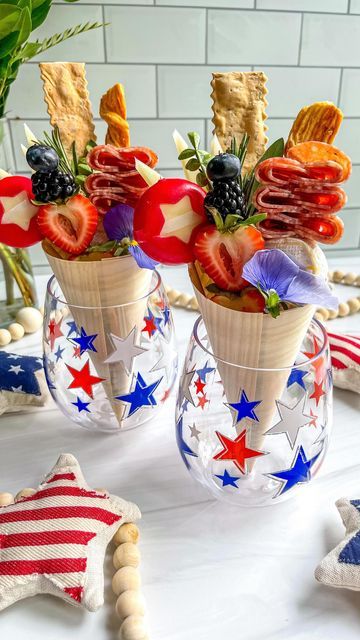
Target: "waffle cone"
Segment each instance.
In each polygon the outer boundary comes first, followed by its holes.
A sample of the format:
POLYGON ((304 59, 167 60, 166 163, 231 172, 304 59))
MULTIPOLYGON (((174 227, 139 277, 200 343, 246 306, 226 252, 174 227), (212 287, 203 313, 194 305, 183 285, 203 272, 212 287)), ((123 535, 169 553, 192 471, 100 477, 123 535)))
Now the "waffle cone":
MULTIPOLYGON (((276 320, 267 314, 244 312, 223 306, 205 296, 195 268, 191 265, 189 273, 214 355, 219 358, 218 368, 228 403, 234 403, 239 401, 243 389, 246 393, 249 401, 261 401, 255 411, 259 422, 247 419, 241 421, 237 426, 238 433, 248 426, 247 445, 251 448, 261 450, 264 442, 264 435, 271 426, 276 410, 275 400, 280 399, 289 375, 289 370, 268 372, 262 372, 257 369, 279 369, 293 366, 308 328, 314 312, 312 304, 283 311, 276 320)), ((255 463, 248 463, 248 470, 255 463)))
POLYGON ((124 405, 114 398, 129 392, 132 378, 126 371, 123 362, 108 363, 104 362, 114 349, 109 333, 125 338, 135 326, 141 332, 147 301, 147 295, 151 288, 152 271, 139 268, 132 256, 123 256, 91 261, 76 261, 64 260, 46 252, 47 258, 61 288, 78 329, 83 326, 87 334, 97 334, 95 345, 97 352, 88 352, 98 376, 105 379, 102 385, 121 428, 122 424, 124 405))

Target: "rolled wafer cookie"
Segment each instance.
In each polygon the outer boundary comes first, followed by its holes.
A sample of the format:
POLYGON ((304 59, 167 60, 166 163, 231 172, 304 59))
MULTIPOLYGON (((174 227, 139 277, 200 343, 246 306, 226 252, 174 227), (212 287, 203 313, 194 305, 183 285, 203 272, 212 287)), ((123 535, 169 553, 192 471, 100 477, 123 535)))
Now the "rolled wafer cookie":
POLYGON ((291 128, 285 149, 285 155, 291 147, 297 144, 309 141, 317 141, 332 144, 343 120, 343 113, 333 102, 324 101, 315 103, 303 107, 298 114, 291 128))

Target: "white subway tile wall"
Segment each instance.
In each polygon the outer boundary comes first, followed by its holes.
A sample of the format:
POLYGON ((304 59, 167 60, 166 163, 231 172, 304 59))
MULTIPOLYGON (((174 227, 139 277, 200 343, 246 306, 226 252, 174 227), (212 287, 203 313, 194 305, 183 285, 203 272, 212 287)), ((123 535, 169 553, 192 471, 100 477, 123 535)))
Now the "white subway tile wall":
MULTIPOLYGON (((74 5, 55 0, 46 24, 41 27, 36 35, 40 38, 82 22, 91 21, 110 22, 108 26, 73 39, 42 55, 41 59, 85 61, 98 138, 103 141, 106 127, 98 115, 99 99, 104 91, 118 80, 125 85, 132 140, 133 144, 144 144, 153 148, 159 153, 159 167, 164 177, 181 175, 171 135, 175 126, 184 135, 191 130, 197 129, 207 145, 212 135, 210 85, 211 71, 263 69, 268 77, 268 136, 270 141, 287 134, 294 117, 302 106, 317 100, 332 100, 342 108, 345 118, 338 140, 339 146, 352 156, 354 164, 353 173, 346 187, 348 204, 342 215, 345 225, 343 240, 333 248, 325 248, 330 254, 360 251, 360 0, 108 0, 102 3, 98 0, 82 0, 74 5)), ((23 122, 27 121, 37 135, 41 135, 48 125, 37 63, 33 62, 23 66, 11 92, 7 107, 17 171, 29 170, 19 149, 23 138, 23 122)), ((33 252, 35 262, 42 263, 41 251, 33 252)))

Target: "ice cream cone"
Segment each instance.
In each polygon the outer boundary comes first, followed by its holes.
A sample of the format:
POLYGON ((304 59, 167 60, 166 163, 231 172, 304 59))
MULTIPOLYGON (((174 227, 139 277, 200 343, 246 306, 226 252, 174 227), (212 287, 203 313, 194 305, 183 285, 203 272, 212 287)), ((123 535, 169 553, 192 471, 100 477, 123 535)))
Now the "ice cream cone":
POLYGON ((140 269, 132 256, 120 256, 101 260, 83 261, 65 260, 55 256, 46 251, 47 258, 72 313, 78 329, 83 326, 87 334, 97 334, 95 344, 97 352, 89 351, 89 355, 99 377, 105 379, 102 385, 121 428, 125 404, 114 398, 129 392, 133 373, 127 370, 123 361, 106 362, 114 349, 110 334, 125 339, 135 327, 140 335, 147 303, 147 295, 150 291, 153 271, 146 269, 140 269))
MULTIPOLYGON (((218 369, 222 380, 227 402, 234 403, 239 402, 242 391, 245 391, 249 401, 260 401, 255 411, 258 422, 245 418, 236 425, 238 433, 246 426, 248 427, 247 446, 261 451, 264 443, 264 435, 271 426, 276 410, 275 399, 280 399, 290 373, 288 369, 264 373, 258 369, 270 369, 274 370, 293 366, 315 310, 311 304, 283 311, 276 320, 267 314, 244 312, 223 306, 206 297, 195 267, 191 264, 189 273, 214 355, 219 358, 218 369)), ((255 463, 248 463, 248 470, 255 463)))

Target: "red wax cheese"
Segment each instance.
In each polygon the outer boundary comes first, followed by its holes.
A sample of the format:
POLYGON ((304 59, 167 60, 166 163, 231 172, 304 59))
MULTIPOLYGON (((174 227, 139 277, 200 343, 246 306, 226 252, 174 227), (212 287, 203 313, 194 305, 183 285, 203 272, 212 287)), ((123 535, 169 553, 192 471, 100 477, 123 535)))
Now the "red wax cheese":
POLYGON ((205 192, 201 187, 184 179, 170 178, 165 178, 148 188, 136 205, 134 216, 134 237, 146 254, 156 261, 166 264, 179 264, 192 262, 194 258, 193 249, 193 240, 200 226, 207 222, 204 205, 205 192))
POLYGON ((39 208, 30 201, 33 197, 32 190, 32 184, 29 178, 21 176, 9 176, 0 180, 0 241, 12 247, 19 248, 29 247, 41 241, 42 235, 37 224, 37 215, 39 208))

